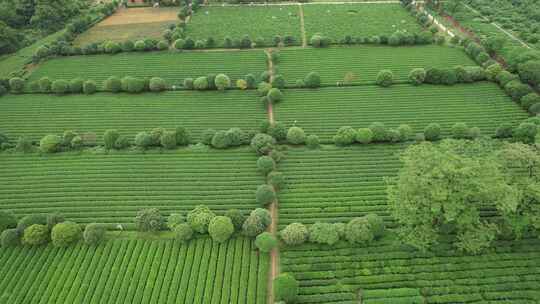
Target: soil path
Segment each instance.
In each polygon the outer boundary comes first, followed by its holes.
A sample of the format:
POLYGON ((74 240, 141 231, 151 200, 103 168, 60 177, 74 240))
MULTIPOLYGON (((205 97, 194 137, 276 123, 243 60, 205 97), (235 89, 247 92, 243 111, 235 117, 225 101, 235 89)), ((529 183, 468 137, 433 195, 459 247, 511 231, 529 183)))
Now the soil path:
POLYGON ((304 15, 303 4, 301 3, 299 3, 299 12, 301 28, 302 42, 302 47, 307 47, 307 40, 305 28, 304 15))
MULTIPOLYGON (((303 5, 334 4, 338 5, 347 4, 399 4, 401 1, 391 0, 386 1, 330 1, 314 2, 300 3, 303 5)), ((251 6, 255 7, 256 6, 294 6, 300 4, 297 2, 285 2, 283 3, 263 3, 241 4, 214 4, 202 5, 205 7, 239 7, 244 6, 246 7, 251 6)))

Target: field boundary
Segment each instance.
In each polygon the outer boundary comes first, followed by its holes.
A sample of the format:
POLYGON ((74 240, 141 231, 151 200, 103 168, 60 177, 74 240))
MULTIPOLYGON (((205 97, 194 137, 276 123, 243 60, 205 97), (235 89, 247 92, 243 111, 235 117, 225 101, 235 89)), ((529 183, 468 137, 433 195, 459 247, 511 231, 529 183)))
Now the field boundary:
POLYGON ((201 5, 201 7, 254 7, 277 6, 293 6, 301 4, 302 5, 333 5, 362 4, 400 4, 400 1, 390 0, 386 1, 354 1, 346 2, 348 1, 325 2, 305 2, 307 3, 296 2, 269 3, 236 4, 215 4, 201 5))
POLYGON ((299 11, 301 30, 302 42, 302 46, 303 48, 307 47, 307 40, 305 28, 304 15, 303 5, 300 2, 299 7, 299 11))

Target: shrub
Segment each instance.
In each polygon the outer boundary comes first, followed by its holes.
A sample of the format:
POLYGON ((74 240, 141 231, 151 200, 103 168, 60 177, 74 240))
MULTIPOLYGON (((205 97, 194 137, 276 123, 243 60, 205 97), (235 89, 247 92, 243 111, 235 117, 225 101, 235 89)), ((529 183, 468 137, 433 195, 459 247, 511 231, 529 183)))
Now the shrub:
POLYGON ((518 80, 514 80, 507 83, 504 87, 506 93, 515 101, 519 101, 520 99, 528 94, 532 93, 532 89, 527 85, 522 83, 518 80))
POLYGON ((319 147, 320 145, 320 141, 318 136, 316 135, 308 135, 306 139, 306 143, 307 147, 311 149, 315 149, 319 147))
POLYGON ((225 131, 217 131, 214 135, 212 139, 211 144, 214 148, 223 149, 229 147, 229 143, 227 137, 227 132, 225 131))
POLYGON ((279 190, 277 189, 282 189, 285 184, 285 179, 284 175, 280 172, 276 171, 271 171, 267 176, 267 180, 270 185, 274 187, 274 189, 279 190))
POLYGON ((138 231, 147 232, 156 232, 160 230, 164 227, 165 223, 165 218, 161 215, 159 210, 156 208, 149 208, 147 209, 143 209, 138 212, 135 218, 135 224, 138 231))
POLYGON ((493 64, 487 67, 486 70, 486 76, 487 80, 492 81, 496 81, 497 79, 498 74, 502 72, 503 70, 502 66, 501 65, 497 63, 498 64, 493 64))
POLYGON ((536 103, 529 107, 529 110, 528 110, 531 115, 539 115, 540 113, 540 102, 539 102, 537 103, 536 103))
POLYGON ((268 129, 268 134, 275 138, 277 141, 281 141, 286 140, 288 131, 285 125, 279 122, 275 122, 269 126, 268 129))
MULTIPOLYGON (((23 136, 18 138, 15 148, 16 151, 19 152, 27 153, 32 151, 33 149, 32 141, 28 138, 23 136)), ((1 232, 1 228, 0 230, 1 232)))
POLYGON ((413 130, 409 125, 405 124, 402 124, 398 127, 397 131, 399 134, 399 141, 407 141, 413 138, 413 130))
POLYGON ((149 86, 150 91, 157 92, 164 91, 165 89, 166 91, 167 85, 164 79, 157 77, 153 77, 150 79, 149 86))
POLYGON ((106 130, 103 137, 105 149, 113 149, 115 146, 116 141, 117 141, 120 136, 119 132, 116 130, 106 130))
POLYGON ((536 135, 537 135, 539 126, 529 122, 522 122, 517 128, 513 130, 512 135, 515 140, 520 141, 527 144, 534 143, 536 135))
POLYGON ((193 88, 197 90, 207 90, 209 87, 209 83, 208 78, 203 76, 204 77, 199 77, 194 80, 193 83, 193 88))
POLYGON ((194 209, 187 213, 187 222, 194 231, 202 234, 208 232, 208 228, 211 221, 216 215, 207 207, 203 205, 199 205, 194 209))
POLYGON ((145 89, 145 81, 141 79, 129 76, 125 76, 127 77, 122 78, 121 83, 122 90, 129 93, 140 93, 144 91, 145 89))
MULTIPOLYGON (((252 89, 256 88, 256 80, 254 75, 252 74, 248 74, 244 77, 247 85, 247 88, 252 89)), ((266 95, 265 93, 264 95, 266 95)))
POLYGON ((344 146, 348 145, 353 144, 356 139, 357 132, 351 127, 349 126, 345 126, 338 129, 337 133, 333 138, 334 143, 339 146, 344 146))
POLYGON ((424 132, 425 139, 429 141, 436 141, 436 140, 440 139, 441 132, 441 128, 439 124, 435 123, 431 123, 425 127, 424 132))
POLYGON ((250 145, 251 147, 257 154, 262 155, 268 154, 273 148, 276 143, 276 140, 271 136, 267 134, 259 133, 255 135, 251 141, 250 145))
POLYGON ((480 137, 481 135, 481 130, 477 127, 473 127, 469 129, 468 139, 475 139, 480 137))
POLYGON ((40 148, 42 152, 48 153, 52 153, 57 152, 60 148, 62 144, 62 139, 60 136, 54 135, 47 135, 41 139, 40 142, 40 148))
POLYGON ((276 200, 276 194, 274 190, 270 185, 264 184, 258 187, 256 191, 256 199, 258 203, 262 206, 266 206, 266 205, 271 203, 276 200))
POLYGON ((175 239, 181 242, 186 242, 192 239, 194 232, 191 226, 187 223, 181 223, 177 225, 172 229, 174 233, 175 237, 175 239))
POLYGON ((53 214, 48 214, 46 217, 47 226, 50 231, 54 226, 55 226, 60 223, 63 223, 65 220, 64 216, 58 213, 51 213, 53 214))
POLYGON ((17 230, 21 233, 27 228, 32 225, 36 224, 43 225, 47 226, 47 218, 45 215, 41 214, 34 214, 32 215, 28 215, 21 218, 17 225, 17 230))
POLYGON ((518 76, 509 72, 505 70, 497 74, 496 79, 500 86, 504 88, 509 82, 513 81, 518 79, 518 76))
POLYGON ((426 77, 426 70, 422 68, 418 68, 414 69, 410 72, 408 77, 411 84, 416 85, 416 86, 422 84, 424 81, 426 77))
POLYGON ((271 81, 271 86, 275 88, 281 89, 285 88, 286 82, 283 76, 281 75, 275 75, 273 78, 272 83, 271 81))
MULTIPOLYGON (((2 96, 8 93, 8 92, 7 88, 3 85, 0 85, 0 96, 2 96)), ((34 91, 36 90, 31 90, 34 91)))
POLYGON ((77 241, 81 238, 82 232, 80 226, 73 222, 67 221, 65 222, 59 223, 52 228, 51 236, 52 242, 55 246, 60 247, 65 247, 77 241))
POLYGON ((299 291, 299 284, 293 276, 287 273, 282 273, 275 278, 273 282, 273 290, 276 301, 282 301, 286 303, 293 303, 297 300, 299 291))
POLYGON ((231 85, 231 81, 229 77, 227 75, 223 74, 218 74, 215 78, 214 82, 217 89, 221 91, 222 91, 230 87, 231 85))
POLYGON ((88 80, 83 83, 83 93, 89 95, 95 93, 97 90, 97 86, 95 82, 91 80, 88 80))
POLYGON ((508 138, 512 137, 513 126, 509 123, 503 123, 496 129, 496 133, 495 137, 498 138, 508 138))
POLYGON ((153 142, 151 134, 147 132, 140 132, 135 136, 135 140, 134 142, 136 146, 141 148, 145 148, 149 147, 153 145, 153 142))
POLYGON ((387 131, 386 127, 383 123, 377 122, 373 122, 375 123, 370 124, 369 128, 372 132, 373 135, 372 140, 374 142, 383 142, 388 140, 387 131))
POLYGON ((318 222, 314 224, 309 228, 309 240, 314 243, 332 245, 336 243, 339 239, 339 235, 335 225, 328 223, 324 223, 318 222))
POLYGON ((393 83, 393 72, 390 70, 381 70, 378 74, 376 80, 376 84, 383 87, 388 87, 392 85, 393 83))
POLYGON ((445 69, 441 70, 441 84, 449 85, 453 85, 457 83, 458 81, 457 75, 455 70, 453 69, 445 69))
POLYGON ((326 47, 330 45, 330 40, 322 35, 316 34, 310 38, 310 44, 314 47, 326 47))
POLYGON ((457 123, 452 126, 452 137, 458 139, 465 139, 469 137, 469 128, 466 123, 457 123))
POLYGON ((520 102, 521 106, 526 110, 528 110, 532 105, 540 102, 540 95, 539 95, 536 93, 530 93, 526 95, 522 97, 521 96, 520 102))
POLYGON ((358 142, 362 144, 368 144, 372 142, 374 136, 372 130, 368 128, 362 128, 357 131, 355 139, 358 142))
POLYGON ((89 245, 96 245, 102 242, 105 237, 106 231, 105 225, 94 223, 93 223, 86 225, 83 235, 84 242, 89 245))
POLYGON ((370 242, 374 239, 374 235, 372 231, 368 220, 364 217, 353 218, 346 226, 345 231, 345 238, 352 244, 366 244, 370 242))
POLYGON ((178 40, 174 41, 173 46, 176 50, 180 50, 184 48, 185 41, 182 39, 176 39, 178 40))
POLYGON ((442 69, 434 68, 430 68, 426 70, 426 75, 424 81, 424 82, 432 84, 441 84, 444 72, 442 69))
POLYGON ((271 233, 267 232, 263 232, 257 236, 255 242, 255 246, 262 252, 267 253, 277 246, 278 243, 277 240, 271 233))
POLYGON ((288 245, 298 245, 302 244, 307 240, 308 236, 308 229, 303 224, 299 223, 291 223, 284 228, 280 233, 280 236, 284 242, 288 245))
POLYGON ((263 222, 263 219, 257 215, 251 214, 245 221, 242 226, 243 233, 247 236, 250 237, 254 237, 262 233, 266 228, 266 227, 263 222))
POLYGON ((272 88, 268 91, 267 96, 268 100, 274 103, 277 102, 281 101, 283 99, 283 95, 281 91, 279 89, 275 88, 272 88))
POLYGON ((385 227, 385 225, 383 219, 376 214, 372 213, 365 215, 364 217, 368 222, 370 226, 371 231, 375 239, 381 238, 384 233, 385 227))
POLYGON ((20 234, 18 230, 16 229, 6 229, 1 232, 0 237, 0 244, 2 247, 15 246, 19 244, 20 242, 20 234))
POLYGON ((303 81, 303 86, 304 86, 308 88, 316 88, 320 87, 321 83, 321 79, 319 74, 316 72, 311 72, 307 74, 303 81))
POLYGON ((175 136, 176 134, 176 144, 180 146, 185 146, 190 144, 191 140, 191 138, 189 132, 185 127, 179 126, 176 129, 175 136))
POLYGON ((121 44, 122 51, 126 52, 130 52, 134 50, 135 48, 135 46, 133 42, 129 40, 125 41, 121 44))
POLYGON ((223 243, 230 238, 234 231, 234 226, 230 218, 225 216, 216 216, 212 218, 209 224, 208 231, 210 235, 213 240, 219 243, 223 243))
POLYGON ((8 211, 4 211, 0 210, 0 232, 10 228, 15 228, 17 225, 17 219, 15 215, 12 212, 8 211))
POLYGON ((46 225, 37 224, 33 224, 28 227, 29 228, 24 229, 23 237, 22 239, 24 244, 33 245, 41 245, 47 243, 49 239, 49 231, 46 225))
POLYGON ((159 50, 167 50, 169 48, 169 44, 165 41, 164 42, 163 40, 158 42, 156 48, 159 50))
POLYGON ((104 86, 105 90, 111 92, 116 93, 121 91, 122 89, 122 84, 121 80, 118 77, 112 76, 105 80, 104 86))
POLYGON ((12 93, 19 94, 17 93, 22 93, 24 89, 24 81, 22 78, 18 77, 14 77, 9 80, 9 86, 11 90, 12 93))
POLYGON ((60 95, 69 93, 69 84, 67 81, 63 80, 54 80, 52 84, 52 92, 54 92, 56 94, 60 95))
POLYGON ((289 129, 287 133, 287 141, 292 144, 297 145, 304 144, 306 140, 306 136, 303 129, 295 126, 290 128, 289 129))
POLYGON ((533 86, 540 84, 540 61, 536 60, 532 60, 518 65, 518 68, 519 76, 524 83, 527 83, 533 86))
POLYGON ((264 82, 260 82, 257 87, 257 90, 260 96, 268 96, 269 92, 272 88, 272 87, 269 83, 262 81, 264 82))
POLYGON ((268 173, 275 169, 275 160, 268 156, 261 156, 257 161, 257 167, 259 171, 260 172, 264 175, 266 176, 268 173))
POLYGON ((145 51, 147 47, 147 46, 144 41, 140 40, 138 41, 136 41, 134 45, 134 49, 137 51, 145 51))
POLYGON ((224 215, 229 218, 230 218, 235 230, 241 230, 244 222, 246 218, 242 212, 240 210, 236 209, 230 209, 226 211, 224 215))
POLYGON ((122 51, 122 50, 121 46, 118 43, 110 41, 105 43, 105 47, 104 48, 106 53, 113 54, 115 54, 122 51))
POLYGON ((185 78, 183 82, 183 86, 187 89, 189 90, 193 90, 194 88, 194 80, 191 78, 185 78))

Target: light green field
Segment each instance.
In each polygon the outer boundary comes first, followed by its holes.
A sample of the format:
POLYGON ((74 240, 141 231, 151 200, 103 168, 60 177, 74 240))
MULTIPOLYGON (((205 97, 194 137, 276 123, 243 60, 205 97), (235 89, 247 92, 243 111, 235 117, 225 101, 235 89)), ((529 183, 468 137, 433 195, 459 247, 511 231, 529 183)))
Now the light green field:
POLYGON ((108 129, 116 129, 122 134, 132 138, 139 132, 159 127, 171 129, 182 125, 191 132, 193 140, 198 141, 200 133, 209 128, 225 130, 235 126, 248 130, 256 129, 260 121, 266 118, 265 108, 260 104, 255 93, 235 90, 222 92, 172 91, 156 94, 151 93, 138 95, 101 93, 92 95, 72 95, 62 96, 35 94, 3 96, 0 105, 0 130, 12 140, 16 140, 20 136, 26 136, 36 141, 48 134, 61 134, 66 130, 74 130, 80 132, 93 132, 97 134, 100 142, 104 131, 108 129))
POLYGON ((79 77, 85 79, 90 79, 101 83, 111 76, 125 77, 130 76, 145 78, 154 77, 161 77, 171 84, 181 85, 185 78, 194 78, 211 74, 226 73, 233 81, 250 73, 258 75, 266 69, 266 56, 264 52, 258 51, 224 52, 181 52, 122 53, 114 55, 73 56, 49 60, 39 66, 30 76, 30 81, 46 76, 52 79, 71 79, 79 77))
POLYGON ((292 6, 284 6, 250 7, 246 6, 242 7, 202 7, 198 9, 188 23, 186 35, 196 40, 200 39, 204 40, 210 37, 214 38, 218 46, 222 46, 223 42, 226 37, 233 39, 241 39, 247 34, 253 41, 260 37, 264 39, 266 45, 270 45, 272 43, 274 36, 279 35, 283 37, 289 35, 294 37, 297 45, 301 44, 301 31, 298 5, 292 6))
POLYGON ((313 35, 318 33, 330 38, 335 42, 340 40, 349 35, 355 38, 362 37, 371 37, 375 35, 384 35, 389 36, 398 30, 404 30, 410 32, 420 32, 421 28, 416 21, 401 5, 396 3, 390 4, 383 3, 379 4, 369 4, 344 4, 340 5, 328 4, 311 4, 303 6, 304 11, 305 29, 308 39, 313 35))
POLYGON ((216 243, 209 238, 200 238, 183 245, 172 241, 119 240, 109 240, 100 246, 88 246, 80 244, 66 248, 58 248, 51 245, 39 247, 11 247, 0 250, 0 302, 14 304, 43 303, 105 303, 109 304, 162 303, 243 303, 252 304, 265 302, 268 265, 268 255, 259 255, 251 241, 245 238, 235 238, 223 244, 216 243))
POLYGON ((346 74, 350 73, 354 76, 352 80, 353 84, 375 83, 376 77, 380 70, 389 69, 393 71, 396 81, 401 82, 407 81, 407 77, 412 69, 421 67, 425 68, 430 67, 445 68, 460 65, 476 65, 461 49, 431 45, 429 46, 392 47, 386 46, 369 46, 335 47, 318 49, 313 48, 298 50, 281 50, 278 66, 278 73, 282 74, 290 86, 295 85, 296 80, 302 79, 310 72, 314 71, 321 75, 321 80, 324 85, 335 85, 339 82, 343 83, 346 74))
POLYGON ((287 90, 283 101, 274 107, 274 118, 289 125, 295 124, 303 128, 307 134, 314 134, 319 136, 323 142, 329 143, 339 128, 343 126, 351 126, 355 128, 367 127, 374 122, 381 122, 390 128, 395 128, 402 124, 408 124, 419 134, 430 123, 441 124, 443 137, 449 135, 452 125, 458 122, 465 122, 471 127, 479 127, 484 135, 493 136, 497 127, 504 122, 516 125, 529 116, 519 106, 510 100, 494 83, 481 83, 446 86, 424 85, 417 87, 406 84, 384 88, 373 85, 353 87, 325 88, 314 90, 287 90))
POLYGON ((11 210, 19 216, 31 214, 58 212, 79 223, 121 223, 130 230, 133 226, 133 220, 138 210, 146 208, 159 208, 165 216, 171 213, 185 213, 200 204, 208 206, 218 214, 222 214, 229 209, 236 208, 248 213, 258 207, 255 198, 255 190, 264 180, 256 168, 256 154, 246 148, 242 149, 199 151, 184 149, 161 153, 152 152, 144 153, 121 152, 109 154, 64 154, 45 156, 0 154, 0 160, 4 173, 0 177, 0 210, 11 210))

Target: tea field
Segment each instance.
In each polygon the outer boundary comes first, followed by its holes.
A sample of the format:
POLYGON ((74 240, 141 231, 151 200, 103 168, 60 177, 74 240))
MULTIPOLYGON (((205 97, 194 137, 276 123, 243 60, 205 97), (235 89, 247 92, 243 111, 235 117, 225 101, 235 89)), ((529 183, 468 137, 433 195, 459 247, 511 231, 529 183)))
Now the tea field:
POLYGON ((317 134, 323 142, 330 142, 338 129, 343 126, 351 126, 356 128, 367 127, 374 122, 380 122, 385 123, 387 127, 394 128, 401 124, 408 124, 417 132, 421 132, 430 123, 440 123, 443 135, 449 135, 452 125, 458 122, 465 122, 471 127, 479 127, 484 135, 494 135, 495 130, 501 123, 506 122, 516 125, 527 117, 526 113, 522 110, 493 83, 476 83, 472 85, 439 86, 425 85, 417 87, 408 84, 400 85, 395 85, 389 88, 382 88, 378 86, 367 86, 332 88, 325 88, 318 90, 310 90, 300 89, 287 91, 283 102, 274 107, 275 119, 290 125, 294 123, 305 130, 307 134, 317 134))
POLYGON ((180 212, 184 214, 198 205, 207 205, 219 215, 229 209, 236 208, 248 213, 258 206, 255 200, 255 190, 264 180, 256 168, 257 155, 246 149, 200 151, 184 149, 166 153, 137 153, 121 152, 110 154, 64 154, 48 156, 30 155, 3 155, 0 159, 4 172, 0 178, 0 209, 11 210, 20 216, 58 211, 69 219, 81 223, 99 222, 112 224, 119 223, 128 229, 133 228, 133 219, 139 209, 150 208, 159 208, 164 215, 180 212))
POLYGON ((305 23, 305 30, 308 38, 315 34, 321 34, 331 38, 334 42, 342 39, 349 35, 356 38, 360 37, 362 38, 371 37, 375 35, 390 35, 399 30, 411 32, 420 32, 421 28, 413 17, 397 3, 392 3, 370 4, 366 3, 364 4, 346 4, 342 5, 324 4, 311 4, 303 6, 305 23))
POLYGON ((285 49, 280 51, 280 57, 277 72, 283 75, 289 86, 294 86, 296 81, 303 78, 310 72, 314 71, 320 74, 322 84, 334 86, 338 83, 353 84, 374 84, 379 71, 383 69, 393 70, 395 82, 406 82, 411 69, 423 67, 435 67, 440 68, 459 65, 468 66, 476 65, 473 61, 466 56, 464 52, 458 49, 433 45, 425 46, 392 47, 386 46, 367 46, 319 48, 312 48, 299 50, 285 49), (348 73, 351 77, 349 81, 344 81, 348 73))
POLYGON ((159 127, 172 129, 182 125, 191 133, 193 141, 199 141, 201 132, 209 128, 224 130, 234 127, 240 127, 247 130, 254 130, 260 121, 266 118, 265 108, 257 102, 256 94, 251 92, 227 91, 219 94, 215 92, 178 91, 156 94, 144 94, 140 95, 98 93, 90 96, 82 95, 71 95, 61 96, 36 94, 5 96, 0 103, 0 130, 14 140, 21 135, 36 140, 48 134, 61 134, 66 130, 74 130, 80 132, 93 132, 97 134, 99 143, 105 130, 110 129, 117 129, 120 133, 133 139, 137 133, 159 127))
POLYGON ((90 246, 79 244, 69 248, 58 248, 51 245, 37 248, 25 247, 16 247, 1 249, 0 254, 2 280, 0 278, 0 300, 4 303, 22 304, 31 303, 199 303, 263 303, 266 298, 266 280, 269 260, 267 255, 259 255, 255 249, 252 241, 246 238, 238 237, 221 244, 214 242, 209 238, 199 238, 184 244, 168 241, 129 240, 117 239, 98 246, 90 246))
POLYGON ((39 66, 30 76, 29 81, 37 80, 45 76, 53 80, 58 79, 70 80, 76 78, 89 79, 101 83, 111 76, 125 77, 130 76, 143 78, 160 77, 164 79, 171 85, 182 85, 184 78, 194 78, 211 74, 225 73, 234 80, 241 78, 249 73, 258 75, 266 69, 266 56, 264 52, 258 51, 222 52, 184 52, 180 53, 170 52, 135 53, 123 53, 112 55, 73 56, 49 60, 39 66))

